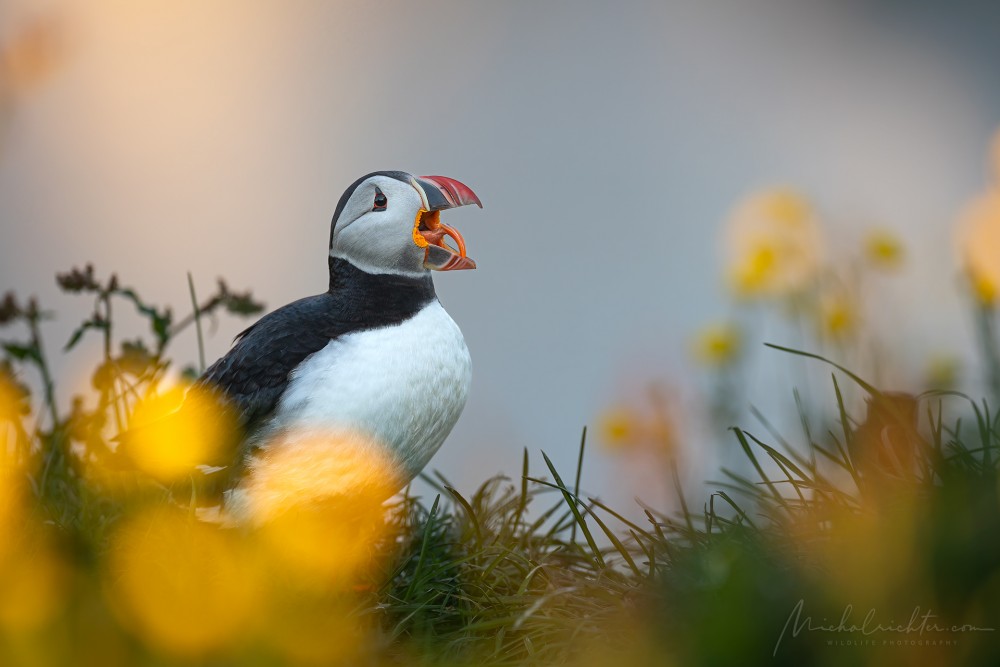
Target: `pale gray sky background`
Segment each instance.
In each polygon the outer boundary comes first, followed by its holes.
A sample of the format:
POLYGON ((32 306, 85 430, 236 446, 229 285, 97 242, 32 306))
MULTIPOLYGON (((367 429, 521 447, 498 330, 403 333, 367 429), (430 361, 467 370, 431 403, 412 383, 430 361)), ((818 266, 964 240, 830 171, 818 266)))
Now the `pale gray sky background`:
MULTIPOLYGON (((984 185, 986 145, 1000 121, 1000 10, 997 3, 736 1, 726 2, 260 2, 0 0, 0 40, 34 17, 51 11, 65 28, 67 60, 50 81, 17 103, 0 152, 0 289, 35 294, 60 317, 48 330, 53 352, 90 305, 56 292, 53 273, 91 261, 102 274, 113 270, 150 299, 184 308, 189 270, 203 294, 223 275, 235 289, 249 287, 272 308, 325 289, 328 224, 338 196, 357 176, 379 168, 452 176, 474 187, 487 208, 451 212, 447 218, 463 231, 479 271, 435 277, 439 295, 464 332, 475 362, 474 390, 465 414, 433 464, 467 491, 496 470, 517 474, 522 447, 546 450, 569 472, 581 429, 615 401, 654 380, 678 386, 692 421, 701 409, 687 347, 694 330, 729 313, 716 237, 735 200, 761 186, 786 183, 811 196, 824 218, 832 247, 850 247, 874 221, 908 240, 907 272, 881 286, 890 318, 879 326, 898 333, 892 352, 908 368, 939 349, 968 357, 972 338, 956 285, 951 233, 957 210, 984 185)), ((584 483, 605 497, 624 503, 635 493, 657 499, 656 482, 594 446, 584 483)), ((759 360, 750 393, 765 410, 787 406, 790 388, 772 352, 759 360)), ((216 359, 246 322, 224 318, 208 342, 209 357, 216 359)), ((63 374, 81 376, 90 365, 86 350, 61 364, 63 374)), ((174 351, 183 360, 194 359, 194 336, 174 351)), ((694 435, 686 446, 708 446, 694 435)))

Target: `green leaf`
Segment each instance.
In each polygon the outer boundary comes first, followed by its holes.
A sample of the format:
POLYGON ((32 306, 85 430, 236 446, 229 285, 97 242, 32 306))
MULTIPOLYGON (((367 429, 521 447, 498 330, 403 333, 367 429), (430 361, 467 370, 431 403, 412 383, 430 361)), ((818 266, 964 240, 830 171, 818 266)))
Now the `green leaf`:
POLYGON ((107 330, 109 327, 109 323, 102 319, 100 319, 95 316, 83 322, 72 334, 68 342, 64 347, 64 351, 68 351, 75 347, 82 338, 85 332, 90 329, 107 330))
POLYGON ((35 346, 15 343, 3 343, 3 349, 12 357, 20 361, 30 360, 35 361, 40 361, 39 352, 35 346))

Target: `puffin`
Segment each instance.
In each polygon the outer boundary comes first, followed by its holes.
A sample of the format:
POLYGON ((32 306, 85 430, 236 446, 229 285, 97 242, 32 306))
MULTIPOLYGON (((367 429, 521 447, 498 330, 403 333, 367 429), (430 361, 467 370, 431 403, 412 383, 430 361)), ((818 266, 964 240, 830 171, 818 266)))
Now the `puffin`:
POLYGON ((238 520, 263 521, 290 507, 324 498, 363 495, 388 498, 409 483, 424 467, 447 438, 466 404, 471 382, 471 358, 461 331, 436 297, 432 272, 476 269, 460 233, 440 220, 441 211, 482 202, 472 189, 457 180, 441 176, 417 176, 401 171, 377 171, 360 177, 343 192, 332 216, 328 251, 329 285, 326 292, 295 301, 267 314, 237 336, 229 352, 212 364, 191 388, 212 392, 236 424, 237 445, 223 465, 205 465, 204 473, 224 472, 223 510, 238 520))

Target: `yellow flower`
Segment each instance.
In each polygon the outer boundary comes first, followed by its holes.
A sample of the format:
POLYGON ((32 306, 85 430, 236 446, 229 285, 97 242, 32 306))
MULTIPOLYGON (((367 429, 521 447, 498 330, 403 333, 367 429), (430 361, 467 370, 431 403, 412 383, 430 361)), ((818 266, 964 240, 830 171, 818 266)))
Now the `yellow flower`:
POLYGON ((388 453, 387 448, 366 434, 334 431, 280 433, 270 444, 268 454, 253 457, 248 466, 248 474, 231 498, 231 512, 256 527, 262 553, 292 580, 311 590, 348 585, 375 564, 374 546, 381 541, 386 531, 383 503, 403 486, 404 473, 388 453))
POLYGON ((608 410, 602 417, 599 422, 601 440, 609 449, 617 451, 629 450, 634 451, 640 449, 660 455, 675 456, 678 446, 678 431, 673 406, 666 394, 659 387, 652 387, 650 391, 650 403, 639 408, 624 405, 608 410))
POLYGON ((869 230, 864 242, 865 255, 870 264, 880 269, 896 269, 902 264, 904 257, 904 250, 900 239, 891 231, 884 229, 869 230))
POLYGON ((928 388, 935 389, 948 389, 956 387, 960 371, 960 362, 953 356, 940 354, 932 357, 928 362, 925 373, 925 381, 928 388))
POLYGON ((188 477, 196 466, 212 462, 232 440, 235 430, 233 418, 222 409, 215 396, 206 390, 194 387, 185 393, 183 387, 175 387, 160 394, 152 394, 139 403, 133 413, 129 431, 122 437, 131 458, 144 472, 164 481, 173 481, 188 477))
POLYGON ((700 331, 696 337, 693 347, 694 355, 700 362, 709 367, 723 367, 730 364, 738 359, 741 349, 741 332, 737 326, 730 324, 716 324, 707 327, 700 331))
POLYGON ((737 204, 727 223, 727 248, 730 283, 739 296, 786 296, 801 290, 819 269, 821 242, 817 217, 807 200, 796 192, 786 189, 770 189, 753 194, 737 204))
MULTIPOLYGON (((4 459, 0 458, 0 565, 14 551, 13 546, 16 536, 22 531, 25 513, 25 494, 23 479, 19 467, 10 465, 4 459)), ((0 453, 1 457, 6 454, 0 453)))
POLYGON ((344 513, 358 515, 367 513, 371 507, 377 508, 404 485, 405 475, 397 463, 388 453, 388 447, 366 433, 343 430, 305 429, 280 433, 268 442, 267 455, 252 456, 247 466, 248 474, 231 501, 233 512, 256 525, 263 525, 284 515, 301 512, 303 507, 325 507, 349 502, 350 509, 345 508, 344 513))
POLYGON ((4 460, 5 452, 0 451, 0 637, 7 631, 18 633, 35 630, 45 626, 64 608, 70 581, 70 569, 54 548, 46 529, 31 517, 28 505, 28 491, 23 468, 4 460))
POLYGON ((969 280, 973 293, 983 304, 994 304, 1000 294, 1000 191, 994 191, 983 195, 972 201, 961 214, 958 229, 958 248, 963 268, 969 280))
POLYGON ((607 411, 600 419, 600 432, 602 441, 611 449, 618 450, 632 448, 641 440, 642 422, 641 418, 630 408, 618 407, 607 411))
POLYGON ((20 386, 15 376, 8 366, 0 364, 0 421, 14 421, 31 411, 27 401, 27 393, 24 387, 20 386))
POLYGON ((4 558, 0 558, 0 628, 18 632, 36 630, 52 620, 64 608, 70 583, 70 570, 61 557, 51 546, 42 531, 29 524, 22 527, 15 539, 15 546, 4 558))
POLYGON ((992 304, 996 302, 998 295, 998 284, 992 279, 983 275, 971 275, 973 293, 983 304, 992 304))
POLYGON ((820 301, 819 312, 819 327, 822 333, 832 339, 842 339, 848 337, 857 330, 858 314, 856 306, 850 298, 841 293, 831 293, 823 296, 820 301))
POLYGON ((231 646, 233 642, 246 637, 253 616, 260 608, 259 574, 251 567, 253 558, 238 540, 239 534, 201 523, 173 508, 158 507, 126 520, 116 533, 112 542, 106 581, 108 595, 121 622, 135 631, 151 645, 176 655, 196 657, 231 646))

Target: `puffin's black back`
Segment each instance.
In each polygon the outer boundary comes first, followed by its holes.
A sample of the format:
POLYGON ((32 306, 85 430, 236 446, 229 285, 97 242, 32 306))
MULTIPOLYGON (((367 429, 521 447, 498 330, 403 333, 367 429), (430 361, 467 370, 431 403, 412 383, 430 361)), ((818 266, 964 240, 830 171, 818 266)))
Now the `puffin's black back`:
POLYGON ((436 297, 430 275, 418 278, 382 274, 375 275, 364 272, 342 259, 330 258, 330 288, 328 292, 296 301, 268 314, 238 336, 232 349, 205 371, 198 384, 220 390, 238 414, 241 425, 248 430, 273 412, 288 383, 289 374, 308 357, 324 348, 330 341, 357 331, 397 325, 410 318, 436 297))

